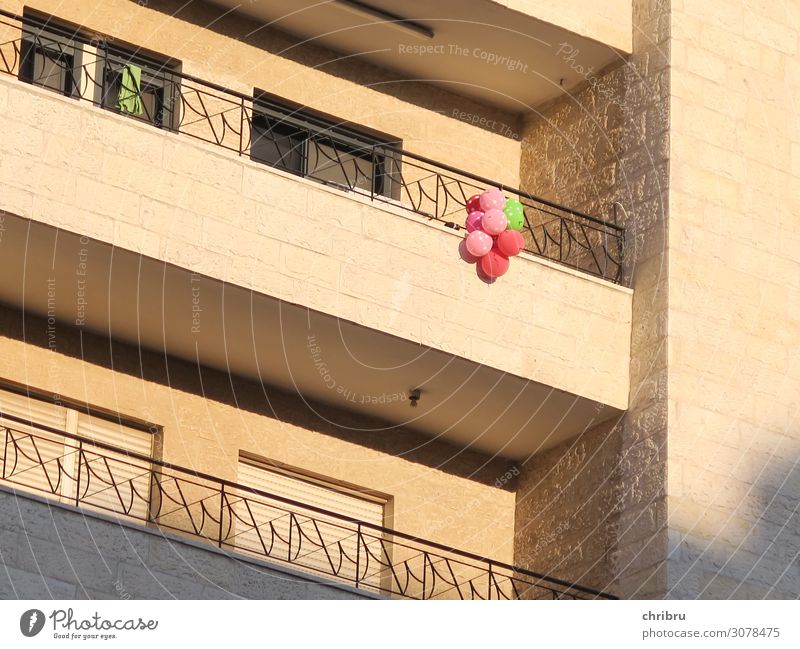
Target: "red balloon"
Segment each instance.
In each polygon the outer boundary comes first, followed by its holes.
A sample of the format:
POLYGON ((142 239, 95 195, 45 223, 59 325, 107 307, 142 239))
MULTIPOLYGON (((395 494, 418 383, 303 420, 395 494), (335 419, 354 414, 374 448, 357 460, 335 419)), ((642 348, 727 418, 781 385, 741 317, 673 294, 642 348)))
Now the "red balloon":
POLYGON ((510 263, 509 259, 505 256, 493 249, 480 259, 480 268, 486 276, 493 279, 504 275, 508 270, 510 263))
POLYGON ((505 230, 498 235, 496 241, 496 247, 499 253, 507 257, 517 256, 524 246, 524 241, 518 231, 512 230, 505 230), (522 242, 519 239, 514 235, 519 235, 522 242))
POLYGON ((466 210, 468 214, 472 212, 481 211, 480 202, 480 194, 473 196, 469 198, 466 204, 466 210))
POLYGON ((490 284, 494 283, 496 280, 493 278, 489 277, 482 271, 480 263, 476 263, 476 272, 479 279, 485 283, 490 284))
POLYGON ((521 232, 514 230, 512 230, 516 239, 517 240, 520 251, 524 250, 526 242, 521 232))

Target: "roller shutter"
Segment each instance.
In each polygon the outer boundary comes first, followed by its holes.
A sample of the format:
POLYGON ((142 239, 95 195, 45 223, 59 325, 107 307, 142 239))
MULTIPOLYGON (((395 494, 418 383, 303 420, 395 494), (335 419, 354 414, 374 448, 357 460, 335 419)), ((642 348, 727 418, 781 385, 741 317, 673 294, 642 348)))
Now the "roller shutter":
POLYGON ((55 497, 64 502, 75 504, 77 500, 83 506, 116 515, 127 515, 141 520, 147 517, 150 483, 150 463, 129 457, 127 451, 150 457, 152 453, 152 433, 93 416, 78 410, 5 390, 0 390, 0 421, 3 449, 2 479, 17 488, 28 489, 42 495, 55 497), (36 428, 35 424, 47 426, 121 448, 126 452, 113 452, 36 428), (3 412, 30 421, 34 426, 21 424, 2 417, 3 412), (83 450, 83 461, 78 461, 78 447, 83 450))
MULTIPOLYGON (((150 463, 130 456, 105 449, 97 449, 89 444, 83 444, 83 458, 79 478, 80 497, 81 505, 112 513, 129 515, 140 520, 147 519, 150 494, 150 463)), ((150 433, 83 413, 79 413, 77 424, 77 434, 82 437, 112 445, 133 453, 148 457, 152 455, 152 437, 150 433)))
POLYGON ((38 424, 49 426, 57 429, 66 430, 66 408, 47 402, 0 389, 0 420, 3 443, 3 465, 2 477, 18 487, 30 489, 44 495, 52 495, 64 500, 70 497, 70 488, 67 473, 74 463, 77 452, 73 450, 69 457, 65 457, 64 440, 62 436, 44 432, 5 418, 1 415, 8 414, 38 424))
MULTIPOLYGON (((357 525, 298 506, 289 505, 263 496, 241 492, 234 506, 236 549, 291 563, 293 567, 337 578, 350 583, 355 581, 357 548, 359 567, 359 585, 363 587, 379 586, 381 573, 378 560, 381 556, 380 533, 364 527, 361 542, 357 538, 357 525), (291 539, 291 559, 289 545, 291 539)), ((238 482, 243 485, 379 526, 383 527, 385 503, 364 497, 348 490, 245 460, 240 460, 238 482)))

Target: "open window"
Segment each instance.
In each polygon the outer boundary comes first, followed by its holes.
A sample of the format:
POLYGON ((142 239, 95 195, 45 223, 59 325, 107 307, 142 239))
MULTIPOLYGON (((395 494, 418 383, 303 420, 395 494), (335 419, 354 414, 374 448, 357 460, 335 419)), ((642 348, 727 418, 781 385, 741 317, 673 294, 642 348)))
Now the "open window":
POLYGON ((252 159, 344 190, 395 199, 399 197, 400 158, 398 153, 401 143, 398 139, 355 125, 330 118, 308 108, 287 102, 257 89, 254 103, 250 152, 252 159))
POLYGON ((23 29, 20 50, 21 57, 19 71, 19 79, 68 96, 79 97, 81 92, 82 50, 80 34, 73 28, 49 18, 40 17, 26 12, 23 17, 23 29))
POLYGON ((178 65, 166 59, 159 60, 132 48, 126 48, 106 43, 102 51, 98 50, 97 83, 95 102, 107 109, 139 119, 159 127, 170 129, 176 128, 177 120, 176 102, 178 65))

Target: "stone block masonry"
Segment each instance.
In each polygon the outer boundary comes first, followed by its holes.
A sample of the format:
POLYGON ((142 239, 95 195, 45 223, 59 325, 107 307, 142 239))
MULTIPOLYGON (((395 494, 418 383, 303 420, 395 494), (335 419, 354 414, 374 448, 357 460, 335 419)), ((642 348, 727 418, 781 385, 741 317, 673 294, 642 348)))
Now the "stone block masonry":
POLYGON ((637 0, 633 4, 634 31, 633 53, 628 60, 588 81, 581 88, 543 108, 524 130, 521 170, 523 186, 546 197, 610 219, 616 218, 626 226, 626 279, 633 287, 629 408, 619 421, 587 431, 578 438, 525 462, 517 486, 516 557, 520 565, 539 571, 546 565, 557 574, 627 597, 662 597, 667 583, 666 477, 667 473, 667 302, 668 270, 667 236, 669 205, 669 75, 670 40, 669 3, 637 0))

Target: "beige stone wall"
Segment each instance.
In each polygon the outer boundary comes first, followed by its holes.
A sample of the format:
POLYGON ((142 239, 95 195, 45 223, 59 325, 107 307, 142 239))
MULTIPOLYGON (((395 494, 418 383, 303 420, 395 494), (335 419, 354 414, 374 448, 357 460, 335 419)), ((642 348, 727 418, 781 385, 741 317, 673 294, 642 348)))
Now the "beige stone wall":
POLYGON ((538 571, 546 570, 557 577, 618 593, 614 552, 617 543, 621 478, 619 463, 622 435, 614 427, 613 421, 585 433, 575 440, 530 458, 524 464, 517 484, 516 529, 517 546, 515 560, 517 564, 538 571))
MULTIPOLYGON (((21 14, 23 6, 32 8, 137 46, 180 60, 183 73, 250 95, 255 87, 336 117, 399 137, 407 150, 513 186, 518 186, 519 141, 501 134, 500 130, 483 129, 465 122, 463 115, 485 117, 488 121, 508 126, 508 132, 519 133, 516 116, 489 108, 427 84, 407 81, 386 71, 294 38, 232 14, 223 17, 224 11, 207 3, 157 0, 141 3, 131 0, 97 0, 90 2, 63 2, 59 0, 1 0, 0 7, 21 14)), ((210 97, 203 97, 208 107, 226 110, 234 108, 210 97)), ((216 126, 221 129, 221 116, 216 126)))
POLYGON ((53 339, 48 338, 46 320, 30 317, 23 324, 20 312, 5 308, 0 309, 0 378, 70 400, 163 426, 163 459, 174 464, 236 481, 238 452, 245 451, 298 468, 393 496, 391 527, 409 534, 511 563, 513 556, 514 493, 494 485, 508 469, 505 462, 441 443, 399 427, 391 429, 360 416, 305 402, 303 398, 183 362, 83 333, 66 326, 56 325, 53 339), (382 432, 361 432, 376 427, 382 432))
POLYGON ((668 110, 669 4, 642 0, 634 3, 634 50, 629 61, 593 79, 572 94, 546 106, 526 125, 521 166, 522 186, 544 196, 611 220, 616 216, 626 226, 626 279, 633 287, 629 410, 616 427, 591 430, 577 439, 525 462, 517 492, 517 561, 539 571, 550 565, 555 573, 630 597, 662 596, 666 586, 666 448, 667 414, 666 349, 667 270, 668 110))
POLYGON ((0 127, 7 135, 0 143, 4 155, 0 163, 0 209, 101 240, 196 272, 334 315, 619 408, 627 406, 631 291, 534 257, 520 257, 502 280, 488 286, 476 277, 474 267, 463 262, 457 253, 461 234, 400 209, 362 199, 269 168, 211 146, 0 76, 0 127), (496 333, 526 331, 524 337, 496 333))
POLYGON ((797 556, 800 551, 800 466, 800 428, 800 373, 797 353, 800 339, 800 220, 800 123, 796 114, 800 91, 800 5, 790 1, 716 0, 712 2, 674 2, 671 20, 673 37, 670 211, 669 370, 670 423, 669 442, 669 517, 670 539, 669 594, 673 597, 797 597, 800 587, 797 556))
POLYGON ((616 432, 597 431, 529 462, 521 476, 517 512, 518 556, 535 567, 563 560, 572 578, 616 584, 623 595, 687 598, 734 597, 796 597, 800 584, 797 563, 800 540, 798 515, 800 437, 796 429, 800 380, 795 361, 800 331, 800 266, 796 254, 800 237, 797 221, 800 129, 793 107, 800 97, 800 54, 797 6, 791 2, 757 3, 733 0, 712 2, 635 3, 634 20, 656 13, 658 31, 645 31, 629 66, 606 75, 595 88, 553 105, 529 125, 523 148, 523 181, 555 198, 601 212, 618 199, 627 209, 627 257, 634 289, 630 410, 616 432), (659 52, 645 46, 647 34, 669 35, 669 47, 659 52), (632 73, 645 83, 619 85, 620 76, 632 73), (671 66, 668 79, 661 64, 669 50, 671 66), (603 96, 623 99, 616 107, 603 96), (668 104, 669 135, 665 130, 668 104))
MULTIPOLYGON (((504 525, 515 525, 517 563, 636 597, 789 596, 800 588, 797 570, 800 436, 795 426, 800 382, 795 355, 800 327, 800 266, 796 259, 800 137, 793 107, 800 99, 797 10, 792 2, 635 0, 633 58, 546 108, 526 125, 520 173, 525 189, 610 219, 617 200, 619 221, 627 226, 627 277, 634 289, 629 367, 619 367, 624 334, 607 335, 626 307, 612 289, 532 261, 508 289, 556 287, 559 296, 589 285, 580 310, 565 317, 558 302, 552 322, 581 321, 606 308, 597 339, 577 350, 573 360, 602 345, 616 364, 599 374, 593 398, 629 402, 629 410, 617 427, 597 429, 523 464, 516 499, 516 522, 510 514, 504 525), (622 400, 618 379, 631 374, 622 400)), ((0 111, 26 115, 4 140, 3 181, 12 184, 0 207, 124 245, 211 274, 224 255, 211 233, 232 223, 218 218, 237 192, 245 195, 237 210, 242 226, 262 209, 270 192, 305 192, 306 215, 340 213, 342 233, 354 228, 360 241, 375 239, 374 257, 381 267, 358 271, 373 279, 384 271, 387 252, 413 225, 427 251, 438 250, 445 236, 408 218, 384 240, 364 223, 399 216, 349 201, 347 214, 335 206, 348 199, 274 175, 268 193, 263 188, 268 172, 204 152, 206 162, 191 166, 198 182, 182 200, 197 200, 192 207, 173 203, 175 188, 187 185, 173 167, 195 155, 194 148, 139 126, 131 139, 113 115, 99 118, 63 99, 0 85, 0 111), (141 159, 152 154, 164 163, 162 193, 145 200, 127 194, 141 159), (77 124, 86 155, 75 160, 71 136, 77 124), (121 168, 104 162, 113 150, 129 160, 121 168), (201 190, 212 165, 220 187, 201 190), (25 158, 37 146, 49 155, 25 158), (181 220, 191 226, 159 231, 181 220), (68 164, 76 174, 53 173, 68 164), (187 237, 173 250, 172 237, 187 237)), ((436 107, 456 103, 449 95, 423 87, 391 93, 363 87, 386 82, 386 74, 357 66, 327 76, 308 69, 327 54, 309 47, 295 58, 262 52, 280 50, 285 41, 271 33, 260 43, 239 43, 229 37, 244 26, 233 20, 210 34, 202 29, 212 10, 194 8, 189 21, 169 18, 170 2, 139 9, 134 3, 105 2, 73 19, 113 33, 184 60, 184 70, 248 91, 256 84, 326 111, 407 137, 414 150, 460 165, 466 133, 475 133, 506 161, 515 144, 436 114, 436 107)), ((264 419, 213 400, 180 391, 183 414, 173 412, 173 392, 144 383, 160 406, 149 406, 175 432, 164 451, 199 467, 231 468, 211 461, 213 449, 233 435, 232 448, 258 440, 264 419), (185 450, 183 434, 197 451, 185 450)), ((261 443, 266 454, 294 465, 302 455, 311 465, 383 483, 363 467, 387 454, 284 416, 273 419, 292 434, 261 443)), ((294 266, 298 281, 325 277, 343 261, 307 253, 307 243, 266 239, 282 273, 294 266), (313 274, 302 274, 311 258, 313 274)), ((143 403, 141 381, 94 368, 91 397, 110 404, 122 393, 126 410, 143 403)), ((488 492, 507 505, 508 494, 457 476, 435 474, 436 485, 404 465, 396 481, 418 484, 420 499, 433 488, 460 490, 467 483, 478 500, 488 492)), ((30 374, 43 350, 11 340, 13 354, 31 354, 30 374)), ((507 180, 494 160, 476 161, 474 171, 507 180)), ((564 358, 538 379, 564 385, 564 358)), ((472 510, 440 536, 461 539, 460 527, 474 520, 472 510)), ((459 505, 431 505, 438 520, 447 520, 459 505)), ((4 356, 3 376, 19 376, 22 370, 4 356)), ((431 526, 410 516, 408 526, 433 534, 431 526)), ((41 0, 34 5, 59 14, 62 5, 41 0)), ((274 402, 292 413, 296 404, 276 396, 274 402)), ((240 261, 251 280, 256 261, 240 261)), ((548 308, 537 292, 537 319, 548 308)), ((414 267, 404 255, 393 252, 404 269, 414 267)), ((494 504, 481 509, 481 516, 495 516, 494 504)), ((377 295, 353 295, 354 300, 380 300, 377 295)), ((79 400, 90 392, 71 384, 79 400)), ((455 266, 438 269, 442 278, 453 273, 455 266)), ((509 301, 498 300, 498 318, 509 301)), ((42 374, 39 387, 52 389, 42 374)))

